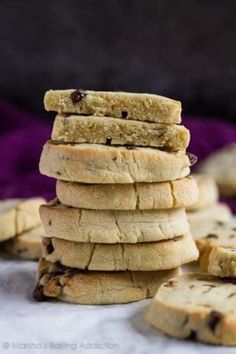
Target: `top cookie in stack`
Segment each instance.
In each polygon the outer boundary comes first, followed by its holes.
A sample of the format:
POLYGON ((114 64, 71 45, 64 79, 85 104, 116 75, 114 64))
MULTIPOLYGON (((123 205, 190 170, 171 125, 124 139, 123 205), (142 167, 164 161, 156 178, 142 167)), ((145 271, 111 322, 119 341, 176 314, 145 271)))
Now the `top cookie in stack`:
POLYGON ((45 96, 45 109, 57 111, 52 134, 52 140, 45 144, 40 161, 40 171, 44 174, 57 179, 57 196, 59 200, 40 207, 41 218, 47 235, 43 243, 43 258, 40 263, 38 285, 34 294, 36 299, 43 297, 56 297, 65 301, 81 303, 118 303, 134 301, 153 296, 157 288, 164 279, 174 276, 182 264, 190 262, 197 258, 198 252, 190 234, 185 209, 198 200, 198 191, 196 183, 189 175, 192 158, 186 152, 190 137, 189 132, 184 126, 178 125, 181 121, 181 103, 176 101, 156 95, 127 93, 123 92, 99 92, 80 90, 62 90, 60 91, 48 91, 45 96))

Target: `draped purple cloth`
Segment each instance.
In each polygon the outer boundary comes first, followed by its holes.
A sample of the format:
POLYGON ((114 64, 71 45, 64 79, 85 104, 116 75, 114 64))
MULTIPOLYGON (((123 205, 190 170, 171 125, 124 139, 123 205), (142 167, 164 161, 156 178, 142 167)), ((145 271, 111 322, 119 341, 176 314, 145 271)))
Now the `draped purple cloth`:
MULTIPOLYGON (((55 180, 45 176, 41 176, 38 170, 38 164, 43 145, 50 137, 52 126, 52 121, 44 122, 31 115, 20 110, 5 102, 0 100, 0 139, 1 143, 0 166, 0 198, 23 197, 27 197, 40 195, 48 199, 55 197, 55 180)), ((204 117, 184 117, 183 122, 191 131, 191 141, 189 151, 198 156, 198 162, 201 161, 212 152, 231 142, 236 142, 236 126, 216 119, 211 119, 204 117)), ((228 200, 227 201, 236 213, 236 200, 228 200)))

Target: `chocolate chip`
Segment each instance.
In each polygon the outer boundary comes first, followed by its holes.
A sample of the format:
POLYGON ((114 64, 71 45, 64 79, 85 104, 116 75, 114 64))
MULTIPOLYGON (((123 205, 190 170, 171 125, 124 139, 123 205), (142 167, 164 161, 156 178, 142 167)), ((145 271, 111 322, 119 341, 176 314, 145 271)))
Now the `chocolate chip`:
POLYGON ((191 330, 189 335, 184 339, 189 340, 196 340, 197 338, 197 332, 195 330, 191 330))
POLYGON ((220 226, 224 225, 224 222, 220 221, 216 221, 216 224, 220 226))
POLYGON ((204 238, 208 239, 209 238, 213 238, 218 239, 218 236, 215 234, 209 234, 204 238))
POLYGON ((79 89, 78 89, 74 91, 73 91, 70 96, 70 98, 74 104, 79 102, 83 100, 85 97, 86 99, 86 94, 83 90, 79 89))
POLYGON ((33 292, 33 298, 37 301, 44 301, 48 298, 44 295, 43 290, 43 285, 37 285, 34 291, 33 292))
POLYGON ((51 240, 50 240, 46 247, 47 252, 48 254, 52 254, 54 252, 54 248, 52 243, 51 240))
POLYGON ((223 317, 223 314, 217 311, 211 311, 209 315, 208 326, 210 328, 212 332, 214 332, 217 326, 223 317))
POLYGON ((192 166, 197 162, 197 156, 194 155, 194 154, 187 152, 187 155, 189 159, 191 167, 192 166))
POLYGON ((229 238, 233 238, 236 237, 236 235, 235 234, 231 234, 229 237, 229 238))
POLYGON ((113 161, 116 161, 117 159, 116 155, 115 157, 112 158, 113 161))
POLYGON ((56 173, 59 177, 60 176, 62 175, 60 171, 56 171, 56 173))
POLYGON ((109 145, 111 145, 112 139, 111 138, 107 138, 106 140, 106 144, 109 145))
POLYGON ((49 219, 48 225, 51 226, 52 225, 52 221, 50 220, 49 219))
POLYGON ((126 111, 122 111, 122 118, 127 118, 128 116, 128 112, 126 111))

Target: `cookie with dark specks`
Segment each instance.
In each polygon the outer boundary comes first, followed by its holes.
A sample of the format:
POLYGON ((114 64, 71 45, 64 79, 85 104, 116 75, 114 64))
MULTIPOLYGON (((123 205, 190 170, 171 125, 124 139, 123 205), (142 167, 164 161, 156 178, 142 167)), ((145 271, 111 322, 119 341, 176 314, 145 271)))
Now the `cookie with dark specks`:
POLYGON ((39 215, 39 207, 42 203, 46 203, 44 199, 40 197, 34 197, 36 198, 20 199, 8 199, 0 201, 0 242, 12 238, 21 233, 29 230, 40 225, 41 223, 39 215))
POLYGON ((41 156, 40 163, 40 172, 50 177, 67 181, 87 183, 124 183, 147 182, 157 182, 170 181, 185 177, 190 173, 189 167, 194 162, 191 155, 187 155, 184 149, 173 152, 164 151, 156 148, 128 146, 111 146, 99 144, 65 144, 48 141, 44 146, 41 156))
POLYGON ((236 283, 234 279, 220 279, 216 277, 202 273, 189 273, 170 280, 159 288, 146 314, 146 318, 148 322, 161 331, 173 337, 181 339, 192 339, 208 343, 232 346, 236 346, 236 283))
POLYGON ((208 229, 211 229, 212 225, 214 225, 218 223, 227 222, 231 220, 232 216, 231 210, 230 210, 229 206, 223 203, 217 203, 207 207, 197 210, 192 211, 188 211, 187 214, 188 221, 190 225, 191 232, 195 239, 197 239, 206 233, 208 229))
POLYGON ((209 255, 208 267, 207 270, 210 274, 221 277, 231 277, 235 278, 236 276, 236 241, 235 244, 232 246, 217 245, 212 248, 209 255))
POLYGON ((199 225, 198 232, 197 236, 195 232, 194 238, 200 253, 199 260, 199 265, 203 271, 208 271, 209 261, 209 256, 211 251, 213 247, 219 245, 219 246, 236 247, 236 221, 225 222, 221 222, 213 221, 211 222, 207 222, 202 224, 202 226, 199 225))
POLYGON ((43 238, 42 254, 45 259, 51 262, 55 263, 59 261, 63 265, 74 268, 101 271, 124 271, 128 270, 135 271, 151 271, 172 269, 193 261, 198 258, 198 251, 190 234, 170 240, 155 242, 151 242, 131 244, 109 244, 89 243, 73 242, 57 238, 43 238))
POLYGON ((100 116, 108 116, 116 118, 121 118, 127 120, 137 120, 150 122, 169 123, 181 123, 181 102, 168 98, 153 94, 141 93, 113 92, 97 91, 77 89, 70 89, 68 90, 50 90, 46 92, 44 99, 44 106, 47 111, 55 111, 61 113, 71 113, 100 116))
POLYGON ((45 234, 44 230, 42 226, 37 227, 32 229, 24 232, 2 243, 3 248, 9 255, 13 255, 19 258, 29 260, 37 260, 41 257, 42 249, 42 239, 45 234))
POLYGON ((60 115, 58 114, 54 121, 52 135, 52 140, 68 143, 91 143, 113 145, 129 145, 167 148, 171 150, 185 149, 189 145, 190 135, 189 130, 182 125, 168 124, 142 122, 120 119, 109 117, 85 116, 77 115, 60 115))
POLYGON ((180 269, 174 269, 165 271, 137 272, 126 271, 122 272, 104 272, 86 271, 65 267, 58 263, 51 263, 42 258, 39 263, 38 274, 38 282, 34 291, 33 296, 36 301, 44 301, 50 298, 56 298, 66 302, 81 304, 106 304, 127 303, 153 297, 160 285, 169 279, 176 276, 180 273, 180 269))

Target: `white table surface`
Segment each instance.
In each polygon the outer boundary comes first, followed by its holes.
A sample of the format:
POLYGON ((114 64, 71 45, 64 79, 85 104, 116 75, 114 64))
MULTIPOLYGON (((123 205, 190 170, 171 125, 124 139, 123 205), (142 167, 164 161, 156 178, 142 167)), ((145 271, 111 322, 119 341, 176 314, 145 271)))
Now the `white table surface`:
POLYGON ((151 300, 142 301, 130 304, 121 305, 91 306, 67 304, 59 301, 35 302, 32 298, 32 291, 35 285, 35 271, 37 266, 36 262, 12 260, 0 257, 0 354, 22 353, 26 354, 37 353, 77 353, 125 353, 129 354, 142 353, 160 353, 175 354, 180 353, 193 354, 197 353, 208 354, 225 354, 236 353, 236 348, 216 347, 195 342, 175 340, 160 333, 145 322, 144 317, 144 311, 151 300))

